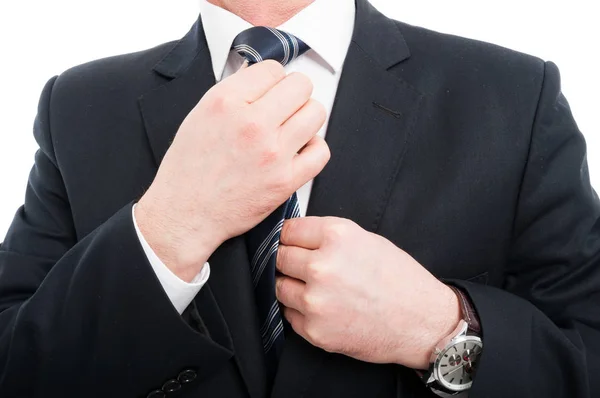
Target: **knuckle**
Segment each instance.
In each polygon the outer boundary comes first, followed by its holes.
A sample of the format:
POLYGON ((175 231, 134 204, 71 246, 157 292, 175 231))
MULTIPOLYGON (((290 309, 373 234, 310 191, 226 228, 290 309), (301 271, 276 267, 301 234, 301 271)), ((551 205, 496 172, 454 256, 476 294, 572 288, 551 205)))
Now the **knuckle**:
POLYGON ((244 144, 257 140, 263 133, 264 127, 261 122, 254 118, 246 118, 242 123, 240 131, 240 136, 244 144))
MULTIPOLYGON (((291 236, 293 236, 297 227, 297 223, 295 223, 293 219, 290 219, 285 221, 282 229, 280 237, 280 241, 286 242, 290 241, 291 236)), ((279 250, 284 249, 287 253, 288 249, 284 246, 280 246, 279 250)))
POLYGON ((312 80, 306 75, 302 73, 297 72, 296 71, 295 76, 298 81, 299 86, 303 88, 308 98, 312 94, 314 87, 312 80))
POLYGON ((322 281, 327 279, 328 273, 326 266, 315 261, 312 261, 306 264, 306 271, 309 277, 313 280, 322 281))
POLYGON ((276 284, 276 290, 278 294, 278 297, 288 297, 289 295, 289 286, 286 280, 282 279, 283 280, 278 280, 276 284))
POLYGON ((303 307, 305 313, 315 316, 321 315, 323 311, 323 305, 322 301, 318 296, 313 294, 309 292, 305 292, 301 298, 301 303, 303 307))
POLYGON ((349 225, 343 222, 338 221, 334 221, 326 224, 324 228, 324 234, 328 239, 333 240, 340 240, 345 238, 349 233, 349 225))
MULTIPOLYGON (((279 149, 275 146, 267 146, 261 151, 259 165, 262 166, 266 166, 272 164, 277 163, 280 157, 280 153, 279 149)), ((277 179, 285 179, 286 175, 282 175, 277 179)), ((279 174, 284 174, 283 172, 279 174)))
POLYGON ((298 77, 302 86, 306 88, 306 90, 312 93, 314 86, 312 80, 306 75, 302 73, 298 73, 298 77))
POLYGON ((285 77, 285 70, 283 66, 278 62, 274 60, 267 60, 259 63, 268 75, 271 78, 278 81, 285 77))
MULTIPOLYGON (((278 250, 277 251, 277 263, 279 264, 280 268, 285 268, 285 266, 289 260, 289 253, 285 246, 279 246, 278 250)), ((281 235, 283 238, 283 229, 281 235)))
POLYGON ((326 119, 327 115, 327 111, 324 105, 320 102, 314 99, 310 99, 310 104, 313 109, 316 116, 320 121, 324 121, 326 119))
POLYGON ((228 112, 232 106, 232 102, 229 96, 228 96, 223 93, 217 92, 212 95, 208 104, 210 114, 222 114, 228 112))
POLYGON ((310 140, 307 145, 311 145, 311 150, 316 151, 315 158, 316 163, 315 166, 319 166, 323 167, 323 164, 318 164, 319 157, 322 157, 322 162, 326 164, 331 156, 330 148, 326 141, 321 137, 315 134, 310 140))
POLYGON ((322 160, 323 164, 327 164, 329 161, 331 157, 331 153, 329 145, 327 144, 325 140, 320 137, 318 137, 318 144, 317 142, 318 147, 321 152, 322 160))
POLYGON ((328 163, 331 158, 331 151, 329 145, 323 141, 324 142, 323 149, 323 159, 325 164, 328 163))
POLYGON ((287 76, 288 82, 294 86, 294 91, 297 92, 303 93, 306 98, 308 99, 312 93, 314 87, 312 82, 310 78, 306 75, 300 72, 292 72, 287 76))
POLYGON ((330 346, 329 342, 327 340, 326 336, 322 333, 318 327, 315 327, 314 323, 308 322, 306 326, 305 331, 306 336, 311 343, 316 346, 328 351, 330 346))

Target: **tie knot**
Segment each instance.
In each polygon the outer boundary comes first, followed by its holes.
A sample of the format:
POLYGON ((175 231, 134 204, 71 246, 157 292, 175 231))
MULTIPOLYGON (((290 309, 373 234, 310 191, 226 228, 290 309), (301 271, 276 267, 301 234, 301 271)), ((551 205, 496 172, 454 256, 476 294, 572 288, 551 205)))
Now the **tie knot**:
POLYGON ((232 48, 247 60, 250 65, 268 59, 276 60, 284 66, 308 50, 309 46, 294 36, 283 31, 267 27, 252 27, 240 33, 233 41, 232 48))

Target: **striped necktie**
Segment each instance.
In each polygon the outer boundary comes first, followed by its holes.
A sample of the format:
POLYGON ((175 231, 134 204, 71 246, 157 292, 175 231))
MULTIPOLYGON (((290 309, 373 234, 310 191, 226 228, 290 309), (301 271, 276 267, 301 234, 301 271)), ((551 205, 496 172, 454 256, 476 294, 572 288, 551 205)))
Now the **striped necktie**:
POLYGON ((250 65, 265 60, 270 59, 278 61, 284 66, 289 63, 309 49, 308 45, 292 35, 276 29, 267 27, 253 27, 239 33, 233 41, 232 48, 247 60, 250 65))
MULTIPOLYGON (((261 327, 260 331, 270 380, 274 377, 283 346, 284 339, 283 330, 283 320, 275 293, 276 258, 280 235, 284 220, 301 216, 296 193, 262 222, 246 234, 246 239, 249 257, 251 261, 251 274, 254 287, 258 314, 261 327)), ((285 66, 310 48, 296 37, 276 29, 264 27, 253 27, 242 32, 235 38, 232 48, 247 60, 250 65, 268 59, 276 60, 285 66)))

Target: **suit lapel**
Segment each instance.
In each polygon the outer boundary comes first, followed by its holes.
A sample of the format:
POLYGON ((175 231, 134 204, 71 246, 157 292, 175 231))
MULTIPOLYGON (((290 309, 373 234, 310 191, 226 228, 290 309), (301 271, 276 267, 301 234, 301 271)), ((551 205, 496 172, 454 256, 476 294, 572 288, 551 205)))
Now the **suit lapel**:
MULTIPOLYGON (((250 267, 244 239, 239 237, 226 242, 215 251, 209 260, 211 271, 206 294, 209 298, 214 297, 214 301, 206 300, 203 294, 198 295, 196 302, 202 313, 221 314, 223 323, 227 326, 229 336, 215 336, 215 341, 232 342, 236 361, 251 396, 256 398, 266 396, 266 377, 262 347, 250 274, 250 267), (219 308, 212 312, 206 306, 214 305, 215 301, 219 308)), ((139 98, 139 103, 150 146, 158 167, 175 136, 182 122, 203 96, 215 83, 210 57, 200 18, 187 35, 173 46, 170 52, 154 66, 154 71, 168 80, 139 98)), ((212 324, 217 326, 218 322, 213 320, 212 324)))
POLYGON ((349 51, 336 97, 326 138, 331 151, 331 160, 314 181, 308 211, 308 215, 325 216, 334 216, 350 218, 369 231, 375 231, 383 214, 392 187, 401 165, 419 108, 421 96, 408 85, 384 69, 356 42, 352 42, 349 51))
MULTIPOLYGON (((336 96, 326 137, 332 156, 328 164, 314 181, 307 214, 318 216, 336 216, 351 219, 367 230, 376 232, 390 196, 391 190, 402 165, 402 161, 419 115, 422 95, 408 84, 391 73, 389 69, 409 57, 409 51, 396 24, 378 12, 365 0, 358 0, 355 28, 336 96)), ((314 379, 327 377, 327 369, 324 365, 331 355, 312 346, 292 331, 286 334, 286 341, 272 395, 277 398, 291 398, 311 395, 307 393, 314 379)))
POLYGON ((357 20, 333 108, 326 139, 331 151, 331 160, 314 182, 307 214, 318 216, 336 216, 350 218, 369 231, 376 231, 396 176, 399 172, 409 139, 418 116, 422 95, 405 82, 387 70, 410 56, 408 49, 395 23, 378 12, 365 0, 358 0, 357 5, 357 20))
POLYGON ((165 83, 160 85, 151 91, 142 95, 139 99, 140 108, 151 148, 158 167, 184 119, 209 89, 215 85, 215 80, 208 48, 205 39, 200 19, 199 18, 190 31, 178 42, 174 46, 168 54, 154 66, 153 71, 169 80, 165 83))

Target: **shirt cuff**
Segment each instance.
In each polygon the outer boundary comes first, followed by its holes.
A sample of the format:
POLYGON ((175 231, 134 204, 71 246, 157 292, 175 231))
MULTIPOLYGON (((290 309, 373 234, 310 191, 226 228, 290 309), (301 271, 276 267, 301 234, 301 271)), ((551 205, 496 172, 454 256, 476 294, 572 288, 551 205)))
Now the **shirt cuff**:
POLYGON ((177 276, 163 263, 150 246, 145 239, 137 224, 135 216, 135 204, 132 208, 132 217, 136 233, 146 256, 158 279, 168 297, 179 314, 182 314, 207 281, 210 275, 210 267, 208 262, 206 262, 194 279, 189 283, 184 281, 177 276))

